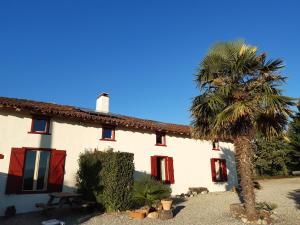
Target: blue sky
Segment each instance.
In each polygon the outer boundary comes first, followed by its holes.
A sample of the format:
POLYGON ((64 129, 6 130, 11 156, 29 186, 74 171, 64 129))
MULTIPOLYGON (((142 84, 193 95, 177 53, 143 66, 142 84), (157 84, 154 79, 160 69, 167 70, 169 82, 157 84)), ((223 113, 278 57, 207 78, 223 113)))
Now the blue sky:
POLYGON ((189 111, 192 97, 198 94, 194 81, 194 75, 199 62, 214 42, 244 38, 249 44, 256 45, 271 58, 284 58, 287 68, 282 72, 290 78, 284 88, 285 94, 295 97, 300 97, 299 55, 300 49, 300 17, 299 13, 300 3, 296 1, 177 1, 151 0, 99 1, 29 1, 11 1, 0 1, 0 96, 24 98, 91 108, 95 108, 95 99, 100 92, 108 92, 111 97, 111 112, 168 122, 188 124, 190 120, 189 111))

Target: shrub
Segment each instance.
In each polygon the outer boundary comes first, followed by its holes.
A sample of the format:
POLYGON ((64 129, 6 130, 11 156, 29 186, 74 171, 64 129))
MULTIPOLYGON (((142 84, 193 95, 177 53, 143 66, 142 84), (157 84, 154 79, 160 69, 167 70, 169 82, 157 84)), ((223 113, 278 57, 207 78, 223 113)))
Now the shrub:
POLYGON ((276 207, 277 209, 277 205, 275 203, 261 202, 257 202, 255 207, 258 211, 265 210, 270 212, 274 210, 276 207))
POLYGON ((253 185, 255 189, 261 190, 262 188, 261 184, 257 181, 253 181, 253 185))
POLYGON ((140 180, 134 182, 133 197, 137 204, 146 205, 150 206, 160 200, 165 198, 169 198, 171 193, 171 188, 167 185, 164 184, 159 181, 156 180, 149 175, 144 174, 140 179, 140 180))
POLYGON ((83 196, 89 199, 95 200, 103 206, 107 212, 111 212, 119 210, 126 210, 131 206, 132 200, 134 165, 133 161, 134 157, 132 153, 108 151, 104 152, 97 151, 91 152, 86 151, 86 152, 80 155, 79 162, 79 169, 77 173, 77 181, 78 191, 83 194, 83 196))
POLYGON ((101 199, 107 212, 111 212, 119 210, 123 210, 127 209, 131 206, 132 200, 132 193, 134 180, 133 176, 134 172, 134 165, 133 161, 134 159, 134 155, 130 153, 119 152, 115 152, 109 151, 110 152, 100 153, 101 157, 100 157, 103 164, 103 167, 100 173, 102 179, 101 183, 103 186, 103 192, 100 199, 101 199))
POLYGON ((100 195, 102 191, 102 187, 100 183, 101 178, 100 177, 100 172, 102 167, 100 159, 96 156, 100 156, 94 152, 90 151, 84 151, 86 152, 80 154, 78 162, 79 166, 79 170, 77 171, 77 175, 76 177, 78 192, 82 194, 84 199, 92 201, 96 201, 98 196, 100 195))
POLYGON ((283 176, 288 175, 288 166, 291 160, 290 151, 288 143, 282 137, 271 140, 267 140, 267 139, 261 136, 257 135, 254 142, 255 146, 254 151, 253 162, 255 170, 253 171, 259 176, 283 176))

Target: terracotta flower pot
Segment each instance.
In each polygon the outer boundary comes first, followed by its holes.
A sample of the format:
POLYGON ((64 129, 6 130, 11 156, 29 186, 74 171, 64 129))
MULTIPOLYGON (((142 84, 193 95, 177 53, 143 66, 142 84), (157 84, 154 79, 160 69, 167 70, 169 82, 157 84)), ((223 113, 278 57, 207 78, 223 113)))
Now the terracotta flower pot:
POLYGON ((141 211, 131 211, 127 214, 129 214, 129 216, 135 219, 141 219, 145 218, 146 214, 145 212, 141 211))
POLYGON ((161 200, 162 206, 164 211, 165 210, 170 210, 172 206, 172 200, 161 200))

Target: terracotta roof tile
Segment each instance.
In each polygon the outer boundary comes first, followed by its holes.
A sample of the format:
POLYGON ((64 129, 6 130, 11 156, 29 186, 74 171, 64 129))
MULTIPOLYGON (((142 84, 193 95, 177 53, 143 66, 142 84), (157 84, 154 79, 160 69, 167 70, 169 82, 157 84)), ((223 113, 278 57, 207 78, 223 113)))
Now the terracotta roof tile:
POLYGON ((121 115, 109 113, 102 113, 87 109, 72 106, 41 102, 23 99, 10 98, 4 97, 0 97, 0 109, 13 109, 17 110, 26 111, 33 113, 48 115, 48 116, 66 118, 76 121, 83 121, 104 124, 141 130, 159 131, 163 131, 167 133, 177 134, 179 135, 190 136, 190 126, 159 122, 151 120, 142 119, 121 115))

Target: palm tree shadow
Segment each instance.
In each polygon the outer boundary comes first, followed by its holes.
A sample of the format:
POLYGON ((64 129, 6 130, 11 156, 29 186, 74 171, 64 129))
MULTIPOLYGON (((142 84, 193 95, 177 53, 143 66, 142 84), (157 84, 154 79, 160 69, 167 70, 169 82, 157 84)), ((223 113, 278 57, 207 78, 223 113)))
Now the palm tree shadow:
POLYGON ((297 189, 288 193, 288 198, 292 199, 293 201, 294 199, 295 204, 298 209, 300 209, 300 189, 297 189))
POLYGON ((184 207, 185 209, 185 205, 180 205, 183 203, 187 201, 187 199, 183 197, 174 197, 173 199, 172 197, 174 207, 173 212, 173 216, 175 217, 184 207))
POLYGON ((177 205, 173 211, 173 215, 174 217, 184 208, 186 207, 182 205, 179 205, 178 207, 177 205))
POLYGON ((237 168, 237 163, 236 159, 235 154, 233 151, 228 148, 224 147, 221 147, 222 155, 221 153, 221 158, 222 158, 226 159, 228 180, 226 184, 226 191, 231 191, 234 187, 241 203, 245 202, 244 201, 242 194, 239 187, 239 183, 240 179, 237 168))

